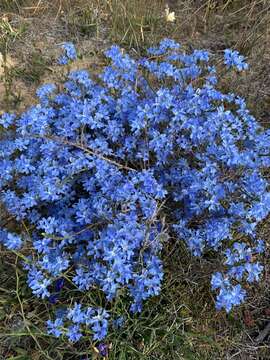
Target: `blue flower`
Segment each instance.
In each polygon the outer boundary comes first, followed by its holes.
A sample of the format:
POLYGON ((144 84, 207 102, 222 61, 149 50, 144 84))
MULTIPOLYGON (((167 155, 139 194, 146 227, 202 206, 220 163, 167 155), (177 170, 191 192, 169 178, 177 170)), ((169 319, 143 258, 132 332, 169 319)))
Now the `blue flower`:
POLYGON ((11 233, 6 231, 0 230, 0 243, 4 244, 8 249, 13 250, 19 250, 22 246, 23 242, 21 238, 21 237, 16 234, 11 233))
POLYGON ((234 51, 230 49, 225 49, 224 54, 224 63, 226 64, 227 68, 234 67, 236 67, 237 70, 242 71, 248 69, 248 65, 245 61, 245 60, 244 56, 240 55, 238 51, 234 51))
POLYGON ((220 273, 218 272, 213 274, 211 282, 212 288, 212 289, 216 290, 216 289, 225 287, 229 285, 230 285, 229 280, 223 277, 224 276, 220 273))
POLYGON ((84 323, 86 318, 86 316, 85 312, 81 310, 81 304, 79 304, 75 303, 73 308, 70 309, 67 315, 67 318, 73 322, 77 324, 84 323))
POLYGON ((16 117, 14 114, 7 113, 3 113, 5 114, 0 115, 0 125, 1 125, 6 129, 12 125, 13 124, 16 117))
POLYGON ((63 333, 63 320, 61 318, 57 318, 54 322, 50 320, 47 321, 47 328, 48 334, 51 334, 55 336, 56 337, 60 337, 63 333))
POLYGON ((265 248, 265 242, 261 239, 260 238, 257 242, 257 244, 255 250, 257 253, 262 254, 264 252, 265 248))
POLYGON ((79 341, 82 336, 83 336, 78 325, 71 325, 70 327, 69 325, 66 335, 71 342, 75 342, 79 341))
POLYGON ((230 288, 221 288, 219 293, 217 297, 217 301, 216 305, 217 309, 225 308, 226 312, 230 312, 233 306, 240 305, 244 300, 246 295, 246 291, 241 288, 241 284, 240 286, 239 284, 235 286, 231 286, 230 288))
POLYGON ((43 85, 37 89, 36 94, 40 100, 40 101, 44 102, 48 101, 50 95, 56 90, 56 86, 53 84, 45 84, 43 85))
POLYGON ((66 254, 62 253, 58 250, 47 249, 46 255, 45 253, 42 258, 38 263, 40 267, 48 272, 54 276, 57 276, 67 269, 69 265, 69 261, 66 254))
POLYGON ((159 47, 153 47, 148 49, 147 52, 148 54, 157 56, 165 54, 168 50, 177 50, 180 48, 180 44, 176 43, 174 40, 168 39, 164 39, 160 42, 159 47))
POLYGON ((260 276, 263 269, 263 266, 258 263, 246 263, 245 266, 245 270, 248 272, 247 281, 251 283, 251 282, 258 281, 260 276))
POLYGON ((108 322, 109 314, 103 309, 96 309, 95 313, 92 316, 89 321, 91 325, 91 329, 93 332, 93 339, 96 340, 101 340, 105 338, 107 334, 108 330, 108 322))
POLYGON ((27 282, 32 291, 37 297, 41 297, 43 299, 50 296, 50 293, 48 289, 52 282, 52 280, 45 277, 43 273, 34 266, 30 266, 28 273, 28 278, 27 282))
POLYGON ((240 281, 242 280, 246 270, 244 265, 237 265, 239 266, 235 266, 231 267, 229 271, 228 272, 229 277, 232 278, 236 279, 236 280, 240 281))
POLYGON ((68 64, 68 63, 71 59, 72 61, 77 59, 77 53, 74 44, 70 42, 65 42, 62 46, 63 49, 65 54, 61 56, 58 60, 58 62, 60 65, 64 65, 68 64))

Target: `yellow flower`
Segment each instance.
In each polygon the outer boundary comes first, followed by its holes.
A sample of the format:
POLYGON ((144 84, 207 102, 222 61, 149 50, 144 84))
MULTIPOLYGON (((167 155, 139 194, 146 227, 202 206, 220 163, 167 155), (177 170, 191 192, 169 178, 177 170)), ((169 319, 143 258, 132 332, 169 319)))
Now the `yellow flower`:
POLYGON ((165 12, 165 17, 167 22, 174 22, 175 20, 175 12, 170 12, 170 10, 168 6, 169 5, 166 5, 165 12))

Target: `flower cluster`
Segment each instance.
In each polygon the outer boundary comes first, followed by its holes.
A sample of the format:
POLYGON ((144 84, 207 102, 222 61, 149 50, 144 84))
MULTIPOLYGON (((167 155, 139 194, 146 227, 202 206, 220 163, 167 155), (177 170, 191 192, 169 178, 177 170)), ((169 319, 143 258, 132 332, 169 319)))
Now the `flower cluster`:
POLYGON ((77 53, 74 44, 70 42, 67 42, 62 44, 62 48, 64 51, 65 52, 63 56, 62 54, 61 56, 58 60, 59 65, 67 65, 69 62, 77 59, 77 53))
MULTIPOLYGON (((19 221, 24 220, 31 232, 32 254, 27 263, 28 284, 36 296, 46 299, 57 308, 55 321, 48 320, 48 332, 57 336, 66 335, 73 343, 90 332, 95 340, 103 340, 114 321, 111 309, 120 295, 130 300, 130 312, 140 312, 145 299, 159 294, 163 277, 162 258, 163 242, 172 234, 185 242, 195 256, 201 256, 210 248, 224 256, 220 271, 213 275, 212 286, 217 295, 217 307, 228 310, 244 301, 246 292, 242 287, 245 282, 257 281, 262 270, 257 258, 264 250, 263 241, 256 238, 256 225, 266 217, 270 210, 270 195, 267 182, 260 171, 270 166, 270 131, 262 128, 248 110, 243 99, 233 94, 224 94, 218 87, 217 71, 211 62, 211 56, 206 50, 196 50, 189 55, 175 41, 164 39, 158 48, 150 48, 147 57, 134 60, 114 45, 106 53, 108 64, 100 75, 91 78, 86 70, 77 70, 70 73, 61 92, 54 84, 46 84, 37 91, 40 102, 17 117, 6 113, 0 119, 0 124, 5 130, 5 137, 0 141, 1 201, 9 213, 19 221), (72 305, 67 305, 75 297, 68 298, 70 286, 80 300, 72 305), (67 304, 63 311, 59 311, 58 303, 67 304), (83 296, 90 293, 100 295, 91 297, 83 296), (99 305, 94 302, 96 298, 102 299, 99 305)), ((3 229, 0 233, 0 241, 11 250, 17 249, 31 238, 19 237, 3 229)), ((234 53, 225 52, 225 64, 246 68, 242 58, 237 59, 234 53)), ((65 46, 66 61, 76 58, 73 45, 65 46)))
POLYGON ((107 335, 108 327, 108 321, 109 315, 105 309, 99 308, 95 308, 89 307, 85 309, 82 309, 81 304, 74 303, 76 304, 67 311, 63 311, 59 314, 55 321, 48 320, 47 323, 48 329, 48 333, 58 337, 65 334, 71 342, 75 342, 79 340, 82 336, 83 332, 92 334, 94 340, 101 340, 107 335))
POLYGON ((226 49, 224 52, 224 63, 226 64, 227 68, 234 67, 239 71, 247 70, 248 69, 248 65, 245 61, 245 59, 243 55, 240 55, 238 51, 234 51, 230 49, 226 49))

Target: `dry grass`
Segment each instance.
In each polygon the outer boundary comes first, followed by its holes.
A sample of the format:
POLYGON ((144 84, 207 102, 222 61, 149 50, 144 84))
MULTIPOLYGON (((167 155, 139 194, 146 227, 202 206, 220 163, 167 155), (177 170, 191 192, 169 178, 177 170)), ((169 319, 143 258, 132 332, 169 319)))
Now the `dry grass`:
MULTIPOLYGON (((58 79, 60 68, 54 64, 59 52, 56 45, 66 40, 75 42, 82 56, 74 66, 94 69, 98 67, 102 52, 111 42, 116 42, 134 54, 144 53, 146 48, 164 37, 170 37, 180 42, 187 48, 206 48, 218 55, 229 46, 246 54, 252 69, 242 77, 227 77, 223 83, 224 88, 233 89, 247 98, 251 110, 265 126, 269 126, 270 86, 270 0, 264 0, 130 0, 0 0, 0 21, 5 19, 18 36, 10 36, 0 29, 0 51, 10 58, 13 64, 0 80, 0 111, 6 108, 21 109, 33 102, 36 86, 45 81, 58 79), (176 18, 174 22, 167 22, 164 13, 166 2, 176 18)), ((215 311, 213 298, 209 288, 209 279, 214 261, 210 255, 199 261, 191 258, 182 246, 168 249, 169 256, 166 260, 166 280, 162 297, 150 301, 140 319, 131 319, 122 334, 113 334, 109 340, 112 344, 111 359, 154 359, 235 360, 270 359, 267 336, 260 345, 254 341, 270 319, 269 255, 266 259, 266 272, 264 280, 259 286, 251 288, 249 301, 230 316, 215 311)), ((0 359, 32 360, 49 358, 41 352, 36 342, 28 336, 22 316, 22 310, 16 296, 16 275, 13 266, 15 259, 11 258, 1 262, 0 277, 0 359), (5 336, 6 332, 12 332, 13 336, 5 336)), ((80 359, 80 354, 94 354, 89 342, 86 348, 76 348, 47 337, 36 328, 42 323, 42 316, 47 310, 45 304, 37 302, 23 285, 23 274, 19 274, 21 289, 20 295, 26 312, 33 316, 26 320, 31 329, 36 331, 39 345, 54 359, 80 359)), ((270 243, 269 220, 261 228, 262 236, 270 243)), ((0 258, 6 259, 6 254, 2 253, 0 258)))

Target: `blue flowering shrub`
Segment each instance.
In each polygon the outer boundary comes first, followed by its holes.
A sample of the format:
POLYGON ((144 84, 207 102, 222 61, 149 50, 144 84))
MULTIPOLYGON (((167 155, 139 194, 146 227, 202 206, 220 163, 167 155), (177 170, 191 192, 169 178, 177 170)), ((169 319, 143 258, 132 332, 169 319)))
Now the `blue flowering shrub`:
MULTIPOLYGON (((233 306, 241 304, 246 296, 245 284, 257 281, 263 269, 259 259, 264 250, 264 241, 256 237, 256 227, 270 212, 269 184, 263 175, 269 164, 270 130, 264 130, 249 112, 243 99, 231 93, 225 94, 220 90, 217 72, 210 53, 198 49, 188 54, 174 41, 165 39, 158 47, 149 49, 146 58, 133 59, 116 46, 112 46, 105 54, 108 64, 100 74, 91 76, 84 69, 70 72, 63 86, 47 84, 37 90, 39 103, 18 116, 3 113, 0 123, 6 134, 0 144, 1 200, 9 214, 20 224, 25 224, 21 232, 10 232, 10 227, 0 229, 0 242, 18 255, 28 249, 27 257, 23 255, 29 285, 34 295, 51 303, 56 312, 47 323, 48 332, 56 337, 65 336, 73 343, 90 334, 95 341, 105 338, 111 326, 124 323, 121 314, 113 311, 119 298, 124 298, 130 305, 130 312, 140 312, 144 301, 160 292, 163 278, 162 253, 164 243, 170 238, 185 242, 194 256, 203 256, 205 251, 213 250, 222 260, 210 283, 216 295, 216 306, 229 312, 233 306)), ((235 51, 225 50, 224 65, 239 72, 248 68, 244 58, 235 51)), ((67 42, 60 63, 67 64, 76 57, 75 47, 67 42)))

